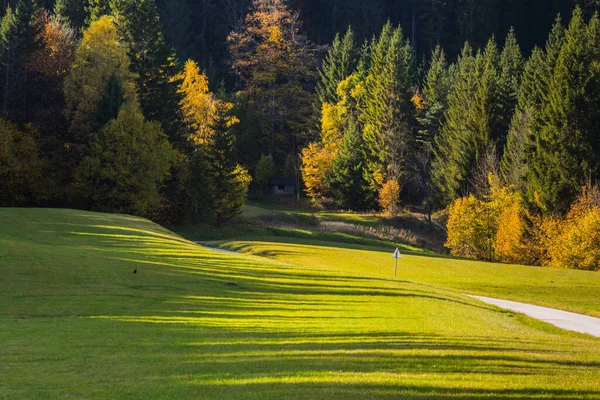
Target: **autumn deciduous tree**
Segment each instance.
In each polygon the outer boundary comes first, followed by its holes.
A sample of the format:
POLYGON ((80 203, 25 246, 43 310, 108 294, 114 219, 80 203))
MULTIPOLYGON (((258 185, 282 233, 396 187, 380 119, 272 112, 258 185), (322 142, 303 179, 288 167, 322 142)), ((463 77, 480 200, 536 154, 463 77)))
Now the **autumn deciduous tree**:
POLYGON ((596 271, 600 270, 600 188, 596 186, 588 186, 583 188, 581 193, 573 204, 566 218, 558 224, 556 229, 550 237, 547 250, 548 259, 545 265, 556 268, 567 268, 596 271))
POLYGON ((187 131, 187 137, 188 141, 196 145, 204 145, 210 143, 214 134, 213 127, 216 117, 218 101, 213 93, 210 92, 208 78, 204 73, 201 73, 199 66, 193 60, 188 60, 185 64, 183 72, 174 79, 180 81, 178 92, 181 97, 180 106, 187 131))
POLYGON ((223 101, 209 91, 208 79, 195 62, 188 61, 181 75, 175 78, 181 82, 178 91, 181 97, 180 105, 185 125, 184 129, 188 144, 188 150, 184 156, 184 172, 180 190, 188 193, 192 197, 187 206, 193 210, 185 212, 195 217, 215 215, 217 226, 241 212, 245 202, 251 178, 244 168, 236 164, 233 158, 234 137, 231 128, 240 121, 232 114, 233 104, 223 101))
POLYGON ((261 141, 278 165, 282 165, 288 154, 296 154, 297 144, 304 140, 304 136, 309 131, 313 100, 312 90, 316 79, 316 46, 300 33, 301 24, 297 13, 290 10, 283 0, 253 0, 251 9, 241 26, 229 34, 228 40, 233 69, 237 76, 239 86, 248 96, 250 105, 260 113, 261 141))
POLYGON ((42 10, 35 14, 33 24, 37 25, 37 39, 40 46, 30 56, 27 63, 29 69, 45 77, 64 78, 68 73, 74 62, 77 45, 76 32, 68 25, 60 21, 57 17, 53 16, 46 10, 42 10))
POLYGON ((81 43, 77 50, 73 66, 65 81, 64 91, 66 102, 66 115, 71 122, 70 132, 78 143, 85 143, 87 136, 93 132, 96 119, 96 111, 100 98, 104 93, 113 74, 120 80, 123 90, 125 101, 137 101, 133 74, 129 70, 129 60, 126 49, 119 43, 116 28, 111 17, 105 16, 94 22, 85 32, 81 43))
POLYGON ((379 191, 379 196, 378 201, 381 208, 383 212, 391 216, 397 215, 400 210, 400 196, 401 188, 399 183, 395 180, 391 180, 384 183, 379 191))

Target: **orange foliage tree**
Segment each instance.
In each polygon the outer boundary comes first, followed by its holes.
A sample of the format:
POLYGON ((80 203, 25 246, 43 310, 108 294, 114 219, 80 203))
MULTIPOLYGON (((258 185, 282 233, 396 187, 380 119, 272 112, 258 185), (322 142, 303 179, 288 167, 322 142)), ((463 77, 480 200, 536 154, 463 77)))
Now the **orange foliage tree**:
POLYGON ((38 27, 37 32, 38 32, 37 39, 41 46, 31 54, 27 64, 29 69, 47 77, 65 77, 74 62, 77 44, 75 31, 67 25, 61 22, 58 18, 53 16, 46 10, 41 10, 35 15, 33 23, 38 27))
POLYGON ((395 180, 389 180, 383 184, 379 191, 379 197, 378 201, 384 213, 393 216, 399 212, 400 208, 400 197, 401 187, 399 183, 395 180))

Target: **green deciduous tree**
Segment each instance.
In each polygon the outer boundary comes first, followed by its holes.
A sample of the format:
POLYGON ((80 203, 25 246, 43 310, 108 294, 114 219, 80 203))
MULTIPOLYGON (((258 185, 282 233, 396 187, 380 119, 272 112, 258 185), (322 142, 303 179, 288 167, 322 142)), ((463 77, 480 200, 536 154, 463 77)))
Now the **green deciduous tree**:
POLYGON ((127 213, 153 217, 160 203, 159 187, 168 175, 175 153, 161 129, 159 122, 146 122, 136 102, 130 101, 122 106, 116 119, 111 120, 97 133, 93 134, 90 140, 90 152, 78 167, 76 174, 76 192, 86 206, 92 209, 113 212, 127 213))

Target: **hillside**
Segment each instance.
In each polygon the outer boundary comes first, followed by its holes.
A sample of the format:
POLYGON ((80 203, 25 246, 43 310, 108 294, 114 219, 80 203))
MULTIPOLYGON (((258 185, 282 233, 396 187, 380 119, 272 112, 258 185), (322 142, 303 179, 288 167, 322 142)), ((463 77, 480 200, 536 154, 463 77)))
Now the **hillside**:
MULTIPOLYGON (((260 254, 280 258, 276 261, 254 256, 224 254, 204 249, 146 220, 134 217, 67 210, 0 209, 0 321, 0 398, 177 398, 252 399, 393 398, 436 399, 493 397, 507 399, 600 398, 600 340, 566 331, 471 300, 458 292, 423 283, 418 275, 401 276, 395 281, 371 265, 342 259, 334 266, 304 258, 301 247, 266 248, 260 254)), ((334 243, 309 249, 315 257, 325 253, 334 243)))

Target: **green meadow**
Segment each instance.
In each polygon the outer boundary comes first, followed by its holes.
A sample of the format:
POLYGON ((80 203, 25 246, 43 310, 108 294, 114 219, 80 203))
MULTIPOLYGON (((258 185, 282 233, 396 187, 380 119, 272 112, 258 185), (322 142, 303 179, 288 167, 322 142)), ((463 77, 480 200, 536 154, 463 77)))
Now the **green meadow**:
POLYGON ((124 398, 209 399, 508 399, 600 399, 600 339, 571 332, 478 302, 464 294, 481 294, 551 306, 599 316, 600 274, 489 264, 449 258, 405 245, 397 279, 393 279, 392 243, 332 234, 266 229, 259 230, 263 236, 223 239, 215 245, 245 253, 237 255, 211 251, 146 220, 134 217, 67 210, 0 209, 0 399, 124 398))

